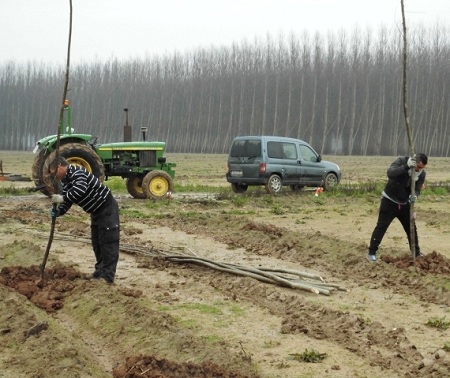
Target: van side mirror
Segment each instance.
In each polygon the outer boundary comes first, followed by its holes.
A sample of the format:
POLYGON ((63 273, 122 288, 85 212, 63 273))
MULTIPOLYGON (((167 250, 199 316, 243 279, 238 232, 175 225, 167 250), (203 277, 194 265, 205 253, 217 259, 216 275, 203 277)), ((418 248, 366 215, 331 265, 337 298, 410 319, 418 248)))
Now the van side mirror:
POLYGON ((317 157, 317 161, 316 159, 317 162, 321 162, 322 158, 321 154, 320 153, 317 157))

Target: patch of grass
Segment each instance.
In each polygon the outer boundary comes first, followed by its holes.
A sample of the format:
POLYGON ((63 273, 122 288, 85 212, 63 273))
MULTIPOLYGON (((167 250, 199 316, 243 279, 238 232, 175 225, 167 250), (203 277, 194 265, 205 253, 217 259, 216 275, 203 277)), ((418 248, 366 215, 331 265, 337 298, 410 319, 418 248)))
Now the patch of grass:
POLYGON ((234 215, 240 216, 238 215, 252 215, 256 214, 256 211, 252 210, 241 210, 233 209, 229 211, 224 211, 221 213, 225 214, 234 215))
POLYGON ((224 188, 221 186, 215 186, 203 184, 187 183, 183 184, 179 184, 176 182, 176 178, 175 177, 174 184, 174 192, 187 193, 195 193, 199 192, 206 193, 219 193, 223 192, 224 188))
POLYGON ((281 206, 277 205, 276 205, 271 208, 270 213, 274 214, 275 215, 284 215, 285 213, 285 212, 281 206))
POLYGON ((192 330, 200 330, 201 328, 197 320, 191 319, 184 319, 175 317, 175 318, 179 323, 179 324, 185 328, 192 330))
POLYGON ((136 200, 142 202, 142 206, 153 211, 156 209, 165 209, 171 206, 173 202, 171 200, 165 199, 155 200, 149 199, 145 199, 147 200, 136 200))
POLYGON ((450 352, 450 342, 445 342, 443 347, 442 349, 447 352, 450 352))
POLYGON ((195 218, 200 216, 202 214, 197 211, 188 211, 181 213, 180 216, 186 218, 195 218))
POLYGON ((448 329, 450 326, 450 322, 445 320, 445 317, 441 317, 443 318, 430 318, 427 322, 426 324, 427 326, 439 329, 444 330, 448 329))
POLYGON ((220 315, 223 313, 222 310, 215 306, 198 303, 185 303, 187 304, 183 304, 171 306, 159 306, 158 309, 160 311, 169 311, 181 309, 194 310, 201 312, 199 313, 207 314, 220 315))
POLYGON ((207 335, 202 337, 204 340, 210 343, 218 343, 222 341, 224 339, 216 335, 207 335))
POLYGON ((232 201, 233 205, 240 208, 247 204, 248 200, 248 197, 244 196, 240 196, 238 195, 231 198, 231 203, 232 201))
POLYGON ((263 348, 273 348, 281 345, 282 344, 278 341, 268 340, 270 341, 264 341, 263 346, 263 348))
POLYGON ((192 310, 197 311, 203 314, 216 315, 224 315, 224 312, 228 311, 235 316, 243 316, 246 311, 237 305, 232 305, 227 309, 223 307, 226 306, 222 303, 218 302, 213 305, 208 305, 200 303, 191 303, 172 306, 159 306, 158 309, 160 311, 168 311, 184 309, 185 310, 192 310))
POLYGON ((359 196, 366 195, 369 193, 381 193, 385 185, 385 181, 379 181, 367 180, 369 181, 364 181, 353 183, 342 183, 339 185, 328 190, 327 189, 327 194, 331 194, 337 196, 359 196))
POLYGON ((234 194, 230 189, 226 188, 221 188, 221 189, 217 195, 217 200, 230 200, 233 198, 234 194))
POLYGON ((4 187, 0 188, 0 196, 11 196, 28 195, 30 194, 29 190, 26 188, 16 188, 14 184, 12 184, 8 187, 4 187))
POLYGON ((315 350, 311 349, 312 350, 305 349, 305 352, 301 353, 288 354, 294 360, 302 362, 315 363, 321 362, 327 357, 327 353, 320 353, 315 350))
POLYGON ((126 181, 120 177, 111 177, 107 179, 109 180, 104 181, 104 183, 107 187, 111 189, 111 190, 114 194, 119 193, 126 193, 128 192, 126 186, 126 181))
POLYGON ((186 304, 179 307, 183 308, 196 310, 204 314, 220 315, 222 314, 222 310, 215 306, 208 305, 200 303, 193 303, 189 304, 186 304))
POLYGON ((243 316, 245 314, 245 310, 240 307, 237 305, 233 305, 230 307, 230 311, 234 314, 238 316, 243 316))
POLYGON ((261 202, 265 205, 273 205, 274 201, 274 197, 270 195, 263 197, 261 202))
POLYGON ((438 282, 436 279, 433 281, 436 286, 436 287, 441 288, 445 291, 450 291, 450 281, 447 279, 440 279, 438 282))
POLYGON ((123 216, 127 216, 131 218, 141 219, 146 218, 155 218, 155 214, 153 213, 154 214, 145 213, 139 210, 133 209, 123 209, 123 207, 120 211, 121 215, 123 216))
POLYGON ((450 184, 448 183, 438 183, 436 184, 431 186, 427 186, 422 192, 421 194, 430 194, 439 195, 443 196, 448 194, 450 190, 450 184))
MULTIPOLYGON (((0 253, 0 269, 6 266, 11 265, 19 265, 26 266, 35 265, 41 263, 44 252, 39 246, 32 243, 28 241, 22 240, 17 240, 12 243, 7 244, 2 246, 0 253)), ((51 260, 53 256, 50 255, 51 260)))

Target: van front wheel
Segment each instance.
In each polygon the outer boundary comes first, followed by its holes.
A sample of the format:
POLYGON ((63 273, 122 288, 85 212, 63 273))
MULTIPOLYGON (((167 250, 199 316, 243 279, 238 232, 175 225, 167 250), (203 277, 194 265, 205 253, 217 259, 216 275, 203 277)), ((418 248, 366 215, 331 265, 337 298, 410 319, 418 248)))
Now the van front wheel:
POLYGON ((267 183, 265 184, 265 188, 266 192, 270 194, 274 194, 280 192, 282 187, 282 181, 280 177, 278 175, 274 174, 270 176, 267 183))
POLYGON ((243 184, 232 183, 231 186, 233 192, 236 193, 242 193, 247 191, 249 185, 243 184))
POLYGON ((328 190, 333 187, 334 187, 338 184, 338 180, 337 176, 333 173, 331 173, 331 172, 327 174, 324 180, 324 186, 323 184, 324 190, 328 190))

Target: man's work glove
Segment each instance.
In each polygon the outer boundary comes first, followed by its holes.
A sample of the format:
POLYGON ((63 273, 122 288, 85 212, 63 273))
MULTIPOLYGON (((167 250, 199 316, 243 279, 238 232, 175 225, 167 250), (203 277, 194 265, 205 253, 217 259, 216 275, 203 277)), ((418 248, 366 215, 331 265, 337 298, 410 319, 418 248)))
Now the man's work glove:
POLYGON ((62 195, 58 194, 53 194, 51 197, 51 199, 52 203, 56 204, 60 204, 64 202, 64 199, 62 195))
POLYGON ((416 167, 416 162, 415 157, 409 157, 407 163, 408 168, 411 168, 416 167))
POLYGON ((57 208, 52 208, 50 211, 50 215, 52 218, 56 218, 56 217, 60 216, 60 210, 57 208))
POLYGON ((410 195, 409 198, 409 202, 413 203, 416 202, 417 198, 417 196, 415 195, 410 195))

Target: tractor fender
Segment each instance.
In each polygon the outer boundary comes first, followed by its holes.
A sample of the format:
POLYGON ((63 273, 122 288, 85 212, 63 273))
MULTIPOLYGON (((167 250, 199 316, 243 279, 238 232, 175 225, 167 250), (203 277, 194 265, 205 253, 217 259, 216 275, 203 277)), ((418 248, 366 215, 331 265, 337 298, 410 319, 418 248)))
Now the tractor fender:
MULTIPOLYGON (((60 135, 60 145, 71 143, 77 143, 85 145, 89 144, 89 142, 95 138, 91 135, 87 134, 72 134, 70 135, 60 135)), ((48 154, 52 152, 56 149, 57 137, 56 135, 52 135, 40 139, 36 144, 34 151, 35 153, 40 150, 45 149, 48 154)))

